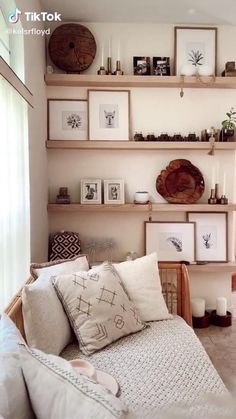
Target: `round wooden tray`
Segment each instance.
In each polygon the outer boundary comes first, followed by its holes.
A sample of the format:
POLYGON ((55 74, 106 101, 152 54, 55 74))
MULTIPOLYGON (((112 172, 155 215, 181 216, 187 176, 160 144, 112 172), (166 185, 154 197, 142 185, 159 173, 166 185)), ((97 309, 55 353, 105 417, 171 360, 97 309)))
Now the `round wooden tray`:
POLYGON ((87 69, 92 63, 96 53, 96 43, 94 37, 87 27, 80 24, 70 23, 61 25, 55 29, 50 38, 48 48, 50 57, 53 63, 59 68, 67 72, 78 73, 87 69))
POLYGON ((192 164, 189 160, 183 159, 177 159, 172 161, 171 161, 164 171, 162 170, 156 181, 156 187, 157 191, 164 199, 170 203, 189 204, 197 202, 203 194, 205 188, 204 179, 202 174, 198 168, 192 164))
POLYGON ((193 323, 193 328, 206 328, 210 326, 210 313, 206 311, 205 310, 205 315, 202 317, 192 317, 193 323))
POLYGON ((227 313, 225 316, 220 316, 216 314, 216 310, 213 310, 211 313, 211 323, 214 325, 222 327, 228 327, 232 325, 232 315, 228 310, 227 313))

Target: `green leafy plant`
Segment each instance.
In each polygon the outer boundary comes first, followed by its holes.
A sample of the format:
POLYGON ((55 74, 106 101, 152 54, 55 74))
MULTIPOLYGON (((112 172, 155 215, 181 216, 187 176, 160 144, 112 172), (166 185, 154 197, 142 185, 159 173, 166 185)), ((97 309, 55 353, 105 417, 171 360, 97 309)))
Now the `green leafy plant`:
POLYGON ((235 112, 233 107, 232 107, 229 112, 226 113, 226 114, 228 118, 222 121, 222 128, 226 130, 234 130, 236 126, 236 112, 235 112))

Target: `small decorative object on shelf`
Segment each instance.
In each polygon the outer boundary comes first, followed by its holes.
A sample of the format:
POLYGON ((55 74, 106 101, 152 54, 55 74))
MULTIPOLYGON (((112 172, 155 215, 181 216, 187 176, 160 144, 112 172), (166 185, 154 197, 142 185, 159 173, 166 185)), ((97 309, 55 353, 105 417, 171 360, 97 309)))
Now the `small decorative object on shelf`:
POLYGON ((106 70, 104 66, 101 66, 97 72, 98 75, 106 75, 107 74, 106 70))
POLYGON ((60 187, 59 190, 59 194, 58 194, 56 199, 56 203, 61 204, 70 204, 70 195, 68 193, 68 188, 66 187, 60 187))
POLYGON ((116 75, 123 75, 123 70, 122 72, 121 67, 120 60, 117 60, 116 63, 116 69, 113 74, 116 75))
POLYGON ((166 133, 163 133, 157 136, 154 135, 154 133, 150 133, 145 138, 142 133, 138 133, 136 132, 134 136, 134 141, 146 141, 151 142, 149 141, 168 142, 193 142, 200 141, 200 138, 194 133, 190 133, 186 136, 184 136, 178 133, 171 136, 166 133))
POLYGON ((215 185, 215 193, 216 203, 219 204, 221 203, 221 200, 219 192, 219 185, 217 182, 215 185))
POLYGON ((134 203, 137 204, 148 204, 149 202, 149 193, 146 191, 137 191, 139 192, 135 192, 135 196, 134 203))
POLYGON ((134 75, 139 75, 146 76, 151 74, 150 57, 133 57, 133 61, 134 75))
POLYGON ((146 140, 149 141, 156 141, 156 138, 154 134, 152 133, 151 133, 147 135, 146 140))
POLYGON ((215 188, 213 188, 212 187, 210 196, 208 200, 208 204, 212 205, 217 204, 217 200, 215 196, 215 188))
POLYGON ((142 133, 141 132, 139 133, 136 132, 134 136, 134 141, 144 141, 145 139, 142 133))
POLYGON ((159 76, 170 76, 170 58, 168 57, 153 57, 153 74, 159 76))
POLYGON ((112 75, 112 60, 110 56, 107 58, 107 73, 108 75, 112 75))
POLYGON ((234 77, 236 76, 236 72, 235 63, 234 61, 229 61, 231 62, 226 62, 225 66, 225 70, 221 73, 222 77, 234 77))
POLYGON ((236 122, 236 111, 235 113, 233 106, 226 114, 227 118, 221 122, 222 127, 221 132, 220 141, 224 141, 222 142, 229 141, 235 141, 235 135, 234 137, 235 132, 236 122))
POLYGON ((229 204, 228 203, 228 198, 224 195, 222 195, 220 200, 220 204, 225 205, 229 204))

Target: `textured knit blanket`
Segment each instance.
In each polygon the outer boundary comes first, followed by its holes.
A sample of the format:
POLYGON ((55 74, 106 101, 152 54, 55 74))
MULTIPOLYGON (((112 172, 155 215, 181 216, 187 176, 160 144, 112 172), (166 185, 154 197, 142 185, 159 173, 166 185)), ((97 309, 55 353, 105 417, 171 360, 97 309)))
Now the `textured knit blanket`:
POLYGON ((120 396, 129 408, 132 417, 139 418, 199 418, 236 418, 236 411, 232 413, 231 399, 228 392, 195 333, 185 322, 182 318, 175 316, 173 320, 150 322, 148 327, 144 330, 126 337, 87 357, 80 352, 77 344, 70 344, 60 355, 68 360, 76 358, 86 359, 99 369, 107 372, 114 376, 119 383, 121 391, 120 396))

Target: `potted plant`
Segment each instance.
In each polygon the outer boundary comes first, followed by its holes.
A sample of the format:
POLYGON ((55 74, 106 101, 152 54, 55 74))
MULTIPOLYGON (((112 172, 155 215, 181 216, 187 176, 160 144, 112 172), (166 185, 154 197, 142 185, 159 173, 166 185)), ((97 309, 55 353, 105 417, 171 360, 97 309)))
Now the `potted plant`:
POLYGON ((229 137, 231 137, 234 135, 236 124, 236 112, 235 112, 233 107, 232 107, 229 112, 226 113, 227 119, 226 119, 221 122, 222 128, 221 133, 222 141, 227 141, 228 136, 229 137))

